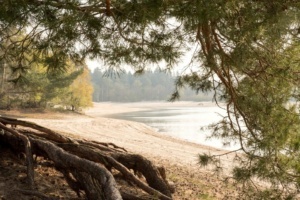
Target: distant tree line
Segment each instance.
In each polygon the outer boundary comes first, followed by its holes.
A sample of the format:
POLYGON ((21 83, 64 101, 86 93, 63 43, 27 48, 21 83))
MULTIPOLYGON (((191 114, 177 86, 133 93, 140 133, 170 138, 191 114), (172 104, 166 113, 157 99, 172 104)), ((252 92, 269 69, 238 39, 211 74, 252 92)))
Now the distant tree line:
POLYGON ((90 80, 90 72, 86 66, 75 66, 74 64, 70 64, 69 70, 61 71, 49 71, 42 65, 31 66, 31 68, 22 72, 22 76, 18 75, 21 72, 16 69, 8 67, 4 64, 0 71, 0 80, 1 84, 0 95, 0 109, 23 108, 43 108, 52 107, 56 105, 62 106, 74 111, 80 108, 85 107, 92 106, 92 86, 90 80))
MULTIPOLYGON (((93 99, 94 102, 101 102, 105 101, 122 102, 150 101, 164 101, 170 99, 171 95, 175 89, 174 84, 176 77, 168 73, 163 72, 158 69, 153 71, 146 71, 141 75, 136 75, 129 72, 118 73, 118 74, 110 72, 103 72, 100 68, 96 68, 92 73, 92 83, 94 88, 93 99)), ((205 93, 201 93, 197 94, 189 88, 183 88, 181 91, 181 100, 196 101, 208 101, 212 100, 212 92, 205 93)))

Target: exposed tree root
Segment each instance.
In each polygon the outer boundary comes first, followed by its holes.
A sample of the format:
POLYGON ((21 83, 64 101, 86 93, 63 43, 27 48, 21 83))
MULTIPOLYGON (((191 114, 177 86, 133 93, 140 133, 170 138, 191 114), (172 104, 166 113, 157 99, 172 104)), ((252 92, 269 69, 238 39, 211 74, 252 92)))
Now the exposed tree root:
POLYGON ((16 130, 11 128, 6 127, 3 123, 0 122, 0 130, 1 128, 3 132, 6 131, 7 131, 17 137, 22 140, 24 146, 24 150, 26 155, 27 173, 27 181, 30 187, 33 187, 34 183, 34 176, 33 159, 31 145, 31 143, 29 139, 24 135, 20 133, 16 130))
POLYGON ((171 191, 164 173, 164 168, 158 168, 143 156, 129 153, 123 148, 111 143, 103 143, 95 141, 79 140, 66 137, 52 130, 33 123, 9 118, 0 117, 0 130, 2 130, 0 137, 0 141, 7 143, 17 152, 25 152, 28 167, 27 174, 29 183, 33 185, 34 181, 33 172, 33 164, 32 153, 50 160, 54 163, 55 168, 63 174, 66 181, 79 197, 84 192, 87 199, 109 199, 113 200, 124 199, 153 199, 172 200, 171 191), (130 188, 139 188, 135 189, 131 192, 123 189, 122 183, 121 179, 130 184, 130 188), (4 126, 8 124, 20 127, 24 127, 27 129, 15 129, 4 126))

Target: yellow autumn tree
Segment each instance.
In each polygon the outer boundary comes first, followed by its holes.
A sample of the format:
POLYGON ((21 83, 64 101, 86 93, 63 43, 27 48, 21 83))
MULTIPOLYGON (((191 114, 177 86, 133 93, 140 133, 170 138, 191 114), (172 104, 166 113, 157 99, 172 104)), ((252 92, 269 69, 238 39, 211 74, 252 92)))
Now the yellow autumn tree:
POLYGON ((91 82, 90 71, 85 65, 82 70, 84 70, 82 72, 73 82, 67 89, 68 90, 67 94, 65 98, 62 98, 63 104, 71 108, 72 111, 78 110, 79 108, 90 107, 93 105, 92 102, 93 86, 92 88, 91 82))

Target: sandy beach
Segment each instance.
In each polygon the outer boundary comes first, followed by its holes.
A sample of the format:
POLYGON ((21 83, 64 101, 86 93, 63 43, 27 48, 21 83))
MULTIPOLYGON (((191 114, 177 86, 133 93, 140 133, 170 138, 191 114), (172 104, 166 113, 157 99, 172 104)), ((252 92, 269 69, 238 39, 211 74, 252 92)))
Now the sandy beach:
MULTIPOLYGON (((56 114, 48 116, 44 114, 38 115, 28 115, 25 120, 34 122, 46 127, 53 129, 73 137, 81 138, 103 142, 111 142, 121 147, 126 148, 129 152, 143 155, 158 165, 162 165, 166 167, 168 177, 175 183, 176 191, 174 195, 174 199, 203 199, 203 195, 215 199, 223 199, 233 194, 228 190, 224 188, 228 187, 222 181, 222 177, 216 176, 210 168, 201 168, 197 162, 197 156, 199 153, 216 154, 223 154, 225 150, 219 149, 184 141, 157 133, 154 129, 144 124, 135 122, 108 118, 104 116, 112 114, 137 111, 151 108, 159 106, 163 106, 169 103, 162 103, 161 102, 144 104, 140 103, 131 104, 101 103, 95 103, 93 108, 85 109, 83 115, 78 115, 72 114, 70 115, 56 114)), ((226 168, 229 169, 232 158, 232 156, 222 158, 226 168)), ((172 105, 182 106, 197 103, 185 102, 179 102, 172 105)))
MULTIPOLYGON (((113 114, 138 111, 152 108, 153 107, 163 106, 171 103, 135 103, 131 104, 101 103, 95 103, 93 108, 88 109, 84 111, 85 115, 79 116, 66 117, 58 119, 40 119, 28 118, 27 120, 32 121, 55 130, 65 132, 71 134, 76 137, 82 137, 86 139, 104 142, 111 142, 117 145, 125 148, 131 152, 141 154, 151 158, 158 159, 170 163, 189 167, 190 168, 199 168, 197 161, 197 154, 201 153, 214 154, 221 154, 225 152, 224 150, 202 145, 181 140, 158 133, 152 128, 144 124, 130 121, 107 118, 104 116, 113 114)), ((174 106, 194 105, 197 103, 191 102, 179 102, 171 105, 174 106)), ((226 163, 226 158, 223 159, 226 163)))

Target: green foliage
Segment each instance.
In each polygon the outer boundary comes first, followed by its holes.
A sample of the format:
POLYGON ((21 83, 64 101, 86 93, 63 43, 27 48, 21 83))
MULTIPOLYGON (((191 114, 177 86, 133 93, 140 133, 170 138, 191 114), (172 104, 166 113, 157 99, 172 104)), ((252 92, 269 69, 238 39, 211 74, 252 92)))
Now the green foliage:
POLYGON ((235 178, 237 181, 241 181, 250 180, 248 179, 252 176, 251 175, 249 171, 244 169, 244 168, 235 167, 233 170, 232 174, 233 173, 234 180, 235 178))
POLYGON ((203 77, 198 74, 194 72, 193 73, 186 75, 180 76, 177 78, 175 86, 176 86, 175 92, 173 94, 170 99, 172 101, 176 100, 180 98, 182 99, 184 97, 180 96, 179 91, 180 90, 186 85, 187 85, 198 94, 202 92, 207 92, 211 90, 212 90, 212 84, 211 80, 207 79, 207 77, 203 77))
MULTIPOLYGON (((249 194, 262 194, 250 196, 257 199, 269 196, 276 199, 283 199, 299 190, 300 162, 299 95, 300 8, 300 3, 296 0, 257 1, 253 0, 206 0, 184 1, 180 0, 162 1, 163 0, 151 1, 130 0, 110 1, 110 7, 101 1, 62 1, 2 0, 0 10, 0 61, 13 69, 31 67, 37 64, 48 67, 49 72, 59 69, 68 70, 67 60, 72 60, 73 63, 78 64, 88 57, 102 59, 106 67, 118 70, 130 66, 135 70, 141 72, 152 63, 169 70, 181 60, 184 53, 192 49, 191 62, 187 67, 191 72, 178 78, 173 98, 180 97, 178 89, 186 85, 197 91, 215 90, 215 102, 222 101, 226 103, 227 116, 215 126, 213 136, 238 142, 245 155, 237 158, 239 169, 234 172, 236 180, 244 183, 249 194), (253 179, 268 182, 270 187, 264 189, 253 187, 247 183, 253 179), (20 32, 26 35, 23 39, 15 36, 20 32), (239 178, 244 174, 244 178, 239 178)), ((95 95, 99 97, 101 89, 116 81, 109 80, 106 84, 95 84, 95 95)), ((142 92, 144 84, 142 79, 135 79, 135 84, 142 92)), ((14 78, 19 78, 23 70, 19 70, 14 78)), ((113 90, 106 90, 107 94, 113 90)), ((119 91, 125 88, 119 87, 119 91)))
POLYGON ((91 106, 92 102, 92 88, 89 77, 89 71, 74 66, 69 67, 68 71, 58 71, 56 70, 47 72, 46 68, 40 65, 37 65, 30 68, 15 78, 11 79, 9 77, 16 72, 7 70, 6 80, 2 80, 2 83, 7 87, 3 87, 1 102, 1 108, 19 107, 24 108, 46 108, 48 104, 58 104, 66 106, 73 106, 74 110, 83 107, 91 106))
POLYGON ((85 69, 78 71, 80 74, 72 83, 69 87, 66 88, 66 94, 63 96, 61 96, 57 99, 59 99, 59 103, 66 106, 70 106, 73 111, 77 110, 80 108, 91 107, 92 105, 92 94, 93 90, 90 78, 90 72, 87 68, 83 68, 85 69))
POLYGON ((214 160, 213 159, 210 155, 204 154, 199 154, 198 156, 199 160, 199 164, 202 166, 206 166, 210 164, 212 164, 210 163, 214 160))

